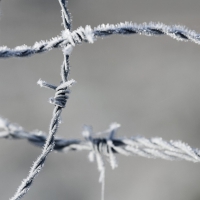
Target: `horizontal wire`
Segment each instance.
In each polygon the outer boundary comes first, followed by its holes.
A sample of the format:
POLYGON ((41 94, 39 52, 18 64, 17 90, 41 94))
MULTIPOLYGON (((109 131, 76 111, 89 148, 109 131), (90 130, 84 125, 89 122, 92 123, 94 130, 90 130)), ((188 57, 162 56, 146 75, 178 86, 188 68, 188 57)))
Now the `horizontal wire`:
MULTIPOLYGON (((107 156, 111 159, 111 163, 114 169, 116 167, 113 163, 114 161, 113 154, 119 154, 127 156, 132 155, 136 155, 149 158, 159 158, 167 160, 183 160, 195 162, 200 162, 200 150, 192 148, 186 144, 180 141, 165 141, 161 138, 154 138, 148 139, 140 136, 128 138, 103 137, 93 133, 88 133, 89 137, 85 135, 84 130, 83 133, 84 139, 73 139, 69 140, 57 137, 55 137, 55 141, 54 150, 60 152, 75 151, 79 151, 83 150, 92 151, 95 149, 94 148, 98 150, 100 154, 107 156)), ((0 118, 0 138, 11 139, 27 139, 30 143, 39 147, 43 147, 46 140, 47 136, 46 134, 40 131, 27 132, 21 127, 15 124, 10 123, 9 121, 2 118, 0 118)), ((120 127, 118 126, 111 127, 111 128, 101 133, 104 134, 112 134, 112 131, 120 127)), ((88 132, 89 128, 86 127, 88 132)))
POLYGON ((166 35, 170 37, 179 41, 190 41, 200 45, 200 34, 186 28, 184 26, 176 25, 169 26, 162 23, 156 23, 150 22, 149 24, 145 23, 141 24, 137 24, 130 22, 126 22, 124 23, 120 23, 115 25, 111 24, 104 25, 104 24, 100 25, 93 29, 88 25, 84 28, 80 27, 72 32, 68 30, 63 31, 60 36, 55 37, 50 40, 37 42, 32 46, 25 46, 27 45, 18 46, 12 49, 5 46, 0 47, 0 58, 19 57, 26 57, 44 52, 49 51, 55 48, 67 46, 69 44, 74 45, 82 43, 82 41, 93 43, 96 38, 100 37, 104 37, 116 34, 124 35, 137 34, 148 36, 153 36, 166 35))

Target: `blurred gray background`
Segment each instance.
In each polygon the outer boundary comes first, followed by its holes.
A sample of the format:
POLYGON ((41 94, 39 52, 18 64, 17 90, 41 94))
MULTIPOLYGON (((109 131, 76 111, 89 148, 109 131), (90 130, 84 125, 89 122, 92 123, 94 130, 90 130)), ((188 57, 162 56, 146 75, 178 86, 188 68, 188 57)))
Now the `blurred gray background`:
MULTIPOLYGON (((58 135, 67 138, 81 138, 81 131, 84 124, 92 125, 95 131, 106 130, 111 122, 119 122, 122 126, 118 132, 118 136, 127 136, 142 135, 148 138, 158 136, 166 140, 181 140, 194 147, 200 147, 200 69, 199 60, 200 46, 192 43, 178 42, 166 36, 152 37, 133 35, 131 36, 114 36, 104 39, 100 39, 93 44, 83 44, 76 47, 71 57, 71 77, 78 82, 73 87, 67 106, 62 115, 63 122, 60 127, 58 135)), ((49 98, 54 95, 53 91, 41 88, 36 83, 40 78, 50 83, 58 84, 60 80, 60 68, 63 58, 61 50, 57 49, 40 55, 24 58, 0 59, 0 115, 23 126, 27 131, 37 129, 47 132, 52 114, 53 106, 47 102, 49 98)), ((111 170, 108 164, 106 168, 106 179, 105 200, 133 199, 148 200, 167 200, 171 199, 184 200, 200 200, 200 164, 189 163, 185 161, 175 162, 160 160, 152 160, 139 157, 127 157, 118 156, 119 166, 116 170, 111 170)), ((129 21, 140 23, 153 21, 160 22, 170 25, 177 24, 184 25, 200 33, 200 16, 199 12, 200 0, 122 0, 69 0, 69 8, 73 18, 73 29, 89 24, 93 27, 103 23, 115 23, 129 21)), ((91 164, 87 158, 87 152, 70 152, 66 154, 52 153, 48 158, 44 168, 35 181, 25 199, 33 200, 37 199, 46 200, 92 200, 101 198, 101 186, 98 182, 99 174, 95 163, 91 164)), ((23 44, 33 45, 35 41, 46 40, 59 34, 62 29, 60 8, 57 0, 1 0, 0 5, 0 46, 5 45, 12 47, 23 44)), ((0 199, 9 199, 14 193, 21 182, 27 175, 31 165, 42 150, 24 141, 18 141, 0 140, 0 199)))

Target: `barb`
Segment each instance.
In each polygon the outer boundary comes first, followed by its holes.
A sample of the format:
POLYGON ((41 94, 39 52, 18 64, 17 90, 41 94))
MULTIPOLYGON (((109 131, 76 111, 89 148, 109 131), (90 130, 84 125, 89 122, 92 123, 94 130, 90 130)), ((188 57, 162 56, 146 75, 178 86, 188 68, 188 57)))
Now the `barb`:
MULTIPOLYGON (((101 132, 102 138, 99 133, 93 133, 89 127, 85 127, 82 133, 84 137, 82 140, 78 139, 74 139, 68 140, 60 137, 56 137, 55 140, 54 150, 60 152, 76 151, 80 151, 85 150, 90 152, 89 157, 92 162, 94 159, 94 151, 98 152, 102 155, 108 156, 111 166, 113 169, 117 167, 116 159, 114 154, 120 154, 126 156, 135 155, 150 158, 160 158, 166 160, 184 160, 194 162, 200 162, 200 150, 192 148, 185 143, 178 141, 165 141, 161 138, 154 138, 148 139, 140 136, 128 138, 117 138, 113 135, 111 138, 110 135, 118 129, 120 125, 113 123, 108 130, 101 132), (104 136, 108 134, 108 137, 104 136)), ((28 141, 32 144, 41 147, 44 145, 47 136, 44 132, 38 131, 28 132, 24 130, 21 126, 11 123, 7 120, 0 118, 0 129, 3 129, 0 132, 0 138, 9 139, 24 139, 28 141)))
MULTIPOLYGON (((16 47, 13 50, 5 46, 0 47, 0 58, 19 57, 25 57, 44 52, 52 50, 53 48, 57 48, 61 47, 62 48, 68 44, 74 46, 83 42, 83 41, 93 43, 96 38, 100 37, 104 37, 116 34, 124 35, 137 34, 148 36, 155 36, 166 35, 170 37, 179 41, 188 41, 193 42, 200 45, 200 34, 186 28, 184 26, 176 25, 169 26, 161 23, 154 23, 152 22, 148 24, 146 23, 141 24, 137 24, 130 22, 124 22, 126 23, 121 23, 114 25, 106 25, 102 24, 92 30, 90 26, 86 26, 85 28, 81 27, 71 32, 67 29, 60 34, 62 35, 52 38, 51 40, 45 41, 36 42, 32 47, 24 45, 16 47)), ((72 27, 68 24, 72 20, 65 18, 63 23, 65 27, 72 27)), ((62 18, 66 16, 66 14, 62 14, 62 18)), ((62 13, 65 13, 66 11, 62 9, 62 13)), ((65 0, 59 0, 60 2, 65 0)), ((67 16, 70 17, 69 13, 67 16)))

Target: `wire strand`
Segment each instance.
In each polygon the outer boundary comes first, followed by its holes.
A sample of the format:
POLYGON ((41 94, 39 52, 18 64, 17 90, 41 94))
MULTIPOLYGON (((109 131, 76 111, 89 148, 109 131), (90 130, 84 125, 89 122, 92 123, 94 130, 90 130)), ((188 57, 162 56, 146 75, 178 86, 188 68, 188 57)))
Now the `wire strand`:
MULTIPOLYGON (((125 35, 137 34, 141 35, 150 36, 157 36, 166 35, 170 37, 179 41, 189 41, 200 45, 200 34, 186 28, 184 26, 176 25, 169 26, 161 23, 157 23, 151 22, 149 24, 145 23, 141 24, 137 24, 130 22, 126 22, 124 23, 120 23, 115 25, 111 24, 104 24, 100 25, 93 29, 88 25, 85 28, 81 27, 71 32, 67 29, 60 34, 62 35, 54 37, 50 40, 37 42, 31 47, 26 45, 18 46, 12 49, 5 46, 0 47, 0 58, 19 57, 27 57, 36 54, 40 54, 40 53, 52 50, 52 49, 61 47, 62 48, 68 44, 74 46, 83 42, 83 41, 93 43, 96 38, 109 36, 114 34, 125 35)), ((70 25, 66 25, 65 22, 63 22, 67 28, 70 25)), ((63 10, 62 13, 66 13, 63 10)), ((63 20, 66 21, 68 20, 63 20)))
MULTIPOLYGON (((74 82, 74 80, 68 81, 68 76, 70 67, 69 66, 69 54, 65 55, 64 56, 64 63, 62 68, 61 66, 61 75, 62 81, 59 86, 56 87, 41 80, 38 81, 38 83, 41 87, 45 86, 43 87, 49 88, 55 90, 55 96, 52 98, 50 98, 50 103, 54 104, 55 108, 54 108, 49 130, 49 133, 44 143, 43 151, 33 164, 33 165, 30 170, 28 175, 22 182, 18 189, 14 195, 10 200, 16 200, 20 199, 27 193, 31 186, 36 175, 40 172, 44 165, 44 163, 49 153, 54 149, 55 143, 55 135, 57 131, 59 126, 61 113, 67 102, 69 91, 68 87, 69 88, 74 82)), ((64 26, 67 30, 70 26, 70 24, 68 16, 67 11, 65 0, 59 0, 59 2, 61 6, 63 23, 65 23, 64 26)), ((64 53, 69 53, 69 51, 67 52, 64 53)))
POLYGON ((108 134, 108 137, 101 137, 97 134, 93 133, 89 127, 85 127, 83 133, 84 139, 80 140, 76 139, 70 140, 55 137, 60 122, 60 118, 63 108, 65 108, 70 93, 69 88, 74 82, 74 80, 68 80, 70 69, 69 58, 74 46, 83 42, 92 43, 100 37, 101 38, 116 34, 123 35, 138 34, 148 36, 153 36, 166 35, 179 41, 190 41, 200 45, 200 34, 188 29, 183 26, 175 25, 170 26, 160 23, 152 23, 134 24, 131 22, 120 23, 115 25, 111 24, 104 25, 100 25, 93 29, 88 24, 85 28, 81 27, 73 31, 71 29, 72 26, 70 13, 68 12, 66 0, 58 0, 61 7, 62 18, 64 29, 59 36, 55 37, 50 40, 37 42, 32 46, 25 46, 27 45, 18 46, 12 49, 5 46, 0 47, 0 58, 21 57, 25 57, 49 51, 55 48, 62 48, 64 59, 61 68, 61 83, 57 87, 39 79, 38 84, 42 87, 53 89, 56 94, 49 100, 54 106, 53 114, 50 125, 48 137, 45 133, 35 131, 30 133, 25 131, 19 126, 12 124, 6 120, 0 117, 0 138, 25 139, 37 146, 43 147, 42 152, 32 166, 28 175, 22 182, 15 194, 10 200, 19 200, 25 195, 30 188, 36 175, 40 172, 44 165, 46 158, 51 151, 56 150, 61 152, 71 150, 76 151, 85 150, 89 151, 90 162, 96 160, 100 176, 99 180, 102 184, 102 200, 104 199, 105 175, 105 168, 103 156, 106 156, 110 164, 113 169, 118 166, 115 154, 120 154, 125 156, 134 155, 150 158, 159 158, 167 160, 185 160, 195 162, 200 162, 200 150, 192 148, 186 144, 179 141, 173 141, 167 142, 159 138, 148 139, 143 137, 121 138, 115 138, 116 132, 120 125, 116 123, 111 124, 110 128, 100 134, 108 134))
MULTIPOLYGON (((185 143, 178 141, 174 141, 172 140, 168 142, 163 140, 162 138, 154 138, 148 139, 144 137, 138 136, 128 138, 122 137, 123 138, 109 137, 105 137, 105 134, 109 135, 112 134, 113 130, 115 131, 120 127, 113 123, 108 130, 102 132, 103 137, 99 137, 99 133, 93 133, 89 131, 89 127, 85 127, 82 133, 85 139, 66 139, 58 137, 55 137, 55 144, 53 150, 58 152, 79 151, 87 151, 92 152, 95 148, 103 155, 108 156, 110 161, 111 166, 113 169, 117 167, 117 163, 113 154, 119 154, 125 156, 135 155, 144 157, 149 158, 160 158, 166 160, 184 160, 194 162, 200 162, 200 150, 191 147, 185 143), (89 135, 87 137, 85 131, 89 135)), ((41 147, 43 146, 48 136, 44 132, 38 131, 28 132, 24 130, 21 126, 11 123, 3 118, 0 118, 0 129, 3 129, 0 132, 0 138, 17 140, 20 139, 24 139, 36 146, 41 147)))

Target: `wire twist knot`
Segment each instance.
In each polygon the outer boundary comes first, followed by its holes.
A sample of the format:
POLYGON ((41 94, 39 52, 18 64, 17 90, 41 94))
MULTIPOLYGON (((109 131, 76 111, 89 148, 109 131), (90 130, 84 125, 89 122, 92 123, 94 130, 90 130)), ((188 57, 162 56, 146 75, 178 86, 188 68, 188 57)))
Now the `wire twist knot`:
POLYGON ((75 82, 76 81, 72 79, 66 82, 62 83, 58 86, 57 87, 51 84, 45 82, 40 79, 40 80, 36 83, 42 87, 51 88, 49 89, 54 89, 56 92, 53 98, 52 96, 49 100, 50 103, 55 105, 56 106, 60 106, 58 107, 64 108, 66 104, 68 97, 69 99, 69 94, 70 92, 69 87, 71 87, 75 82))
POLYGON ((91 43, 95 42, 94 41, 94 34, 92 29, 91 26, 87 25, 85 28, 81 27, 80 27, 72 32, 70 30, 66 29, 62 32, 62 36, 64 39, 68 39, 66 41, 61 44, 64 46, 68 44, 72 44, 70 45, 74 46, 77 44, 79 44, 83 41, 91 43))

